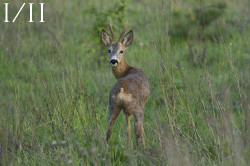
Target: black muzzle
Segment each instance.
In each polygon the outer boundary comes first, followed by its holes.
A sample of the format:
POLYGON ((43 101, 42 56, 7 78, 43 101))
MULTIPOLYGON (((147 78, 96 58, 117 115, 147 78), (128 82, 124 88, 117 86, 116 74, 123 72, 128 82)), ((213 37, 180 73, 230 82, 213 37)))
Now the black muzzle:
POLYGON ((110 64, 115 65, 119 64, 117 63, 119 62, 115 59, 111 59, 113 60, 110 60, 110 64))

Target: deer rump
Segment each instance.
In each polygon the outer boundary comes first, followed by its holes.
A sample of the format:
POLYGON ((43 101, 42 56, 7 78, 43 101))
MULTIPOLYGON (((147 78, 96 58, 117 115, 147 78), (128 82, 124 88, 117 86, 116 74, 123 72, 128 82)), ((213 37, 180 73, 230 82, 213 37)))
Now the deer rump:
POLYGON ((129 111, 136 110, 137 107, 144 107, 144 104, 139 104, 141 103, 145 103, 149 94, 147 78, 143 71, 139 69, 134 69, 124 77, 119 79, 118 80, 111 90, 110 95, 110 104, 112 105, 114 104, 123 108, 126 113, 127 113, 133 114, 134 113, 129 111))

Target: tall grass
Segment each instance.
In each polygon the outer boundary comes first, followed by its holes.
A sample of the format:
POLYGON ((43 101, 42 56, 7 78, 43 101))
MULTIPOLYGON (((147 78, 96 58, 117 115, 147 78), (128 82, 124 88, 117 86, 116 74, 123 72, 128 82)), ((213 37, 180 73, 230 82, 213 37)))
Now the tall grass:
MULTIPOLYGON (((135 150, 135 139, 131 140, 132 148, 127 148, 126 139, 125 117, 121 114, 116 121, 111 138, 111 142, 108 146, 104 140, 107 127, 108 105, 109 90, 116 81, 104 56, 100 61, 100 47, 92 39, 96 36, 90 32, 95 20, 86 12, 90 6, 94 6, 101 11, 109 10, 113 4, 108 1, 75 1, 64 2, 56 1, 45 1, 45 23, 28 23, 29 13, 28 8, 23 11, 15 23, 8 23, 0 22, 1 27, 0 32, 0 134, 0 165, 135 165, 248 165, 250 152, 249 93, 249 20, 247 2, 241 0, 241 5, 235 6, 235 1, 228 1, 226 11, 220 18, 213 21, 210 28, 205 30, 196 25, 189 30, 190 34, 185 37, 176 37, 171 32, 176 18, 173 13, 178 9, 184 11, 190 11, 194 8, 203 8, 219 1, 197 3, 191 0, 187 2, 163 1, 151 1, 145 0, 137 2, 127 1, 126 17, 135 33, 135 38, 133 44, 125 53, 125 59, 131 65, 143 69, 149 78, 150 90, 150 96, 145 107, 145 118, 144 123, 146 147, 139 154, 135 150), (206 36, 207 32, 212 29, 213 33, 206 36)), ((19 9, 21 1, 10 2, 11 9, 15 11, 19 9)), ((34 7, 34 14, 38 10, 34 7)))

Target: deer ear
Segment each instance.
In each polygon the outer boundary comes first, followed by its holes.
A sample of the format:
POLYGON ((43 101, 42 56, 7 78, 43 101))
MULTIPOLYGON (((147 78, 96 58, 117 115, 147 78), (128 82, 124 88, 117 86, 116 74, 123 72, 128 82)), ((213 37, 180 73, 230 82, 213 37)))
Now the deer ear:
POLYGON ((133 39, 133 32, 131 29, 124 37, 121 41, 121 43, 127 47, 132 43, 133 39))
POLYGON ((111 44, 112 40, 111 42, 111 39, 105 30, 103 29, 101 32, 101 38, 104 45, 107 46, 110 44, 111 44))

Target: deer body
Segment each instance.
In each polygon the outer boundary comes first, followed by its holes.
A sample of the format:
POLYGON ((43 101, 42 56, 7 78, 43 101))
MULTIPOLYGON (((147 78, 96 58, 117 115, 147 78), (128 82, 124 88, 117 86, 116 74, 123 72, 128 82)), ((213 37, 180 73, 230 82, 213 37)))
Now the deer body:
MULTIPOLYGON (((140 141, 145 148, 143 123, 144 105, 146 101, 149 94, 149 88, 148 84, 147 77, 143 71, 134 67, 128 65, 124 60, 123 53, 127 46, 131 44, 133 37, 133 31, 128 32, 123 38, 123 34, 125 33, 125 28, 122 33, 118 42, 114 42, 110 39, 105 30, 102 31, 102 40, 105 46, 107 47, 110 59, 110 63, 112 66, 112 71, 117 80, 116 84, 113 87, 110 92, 109 103, 109 124, 106 139, 108 143, 112 132, 112 128, 115 121, 122 109, 126 117, 127 131, 127 141, 129 147, 130 145, 131 129, 130 125, 130 121, 132 114, 135 118, 135 124, 134 124, 136 140, 136 147, 139 152, 140 141)), ((110 26, 111 31, 114 41, 112 26, 110 26)))

